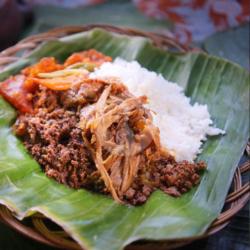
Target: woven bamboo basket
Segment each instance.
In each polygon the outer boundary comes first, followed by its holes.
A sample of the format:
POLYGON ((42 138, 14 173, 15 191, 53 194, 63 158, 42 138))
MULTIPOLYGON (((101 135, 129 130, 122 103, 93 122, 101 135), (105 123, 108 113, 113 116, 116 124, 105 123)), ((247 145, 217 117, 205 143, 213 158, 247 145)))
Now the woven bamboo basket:
MULTIPOLYGON (((73 26, 54 29, 44 33, 28 37, 15 45, 5 50, 0 53, 0 68, 3 68, 9 64, 18 60, 22 57, 26 57, 29 53, 41 43, 68 35, 84 31, 87 31, 97 27, 116 33, 132 36, 142 36, 151 39, 154 45, 163 49, 173 49, 182 52, 187 52, 194 49, 180 44, 170 36, 166 36, 150 32, 145 32, 129 28, 123 28, 107 25, 88 25, 84 26, 73 26)), ((183 239, 176 241, 139 241, 126 247, 127 250, 147 250, 155 249, 162 250, 171 249, 186 245, 195 240, 203 238, 213 234, 224 228, 236 214, 240 210, 242 209, 249 200, 250 196, 250 186, 249 182, 244 184, 242 180, 242 174, 250 170, 250 163, 249 160, 237 168, 235 173, 230 191, 226 199, 224 207, 222 212, 214 222, 213 222, 204 235, 198 237, 183 239)), ((36 214, 22 221, 17 220, 13 214, 4 206, 0 206, 0 220, 22 234, 39 242, 58 248, 72 250, 81 250, 82 248, 62 229, 41 214, 36 214)), ((246 149, 246 153, 249 159, 250 144, 249 143, 246 149)))

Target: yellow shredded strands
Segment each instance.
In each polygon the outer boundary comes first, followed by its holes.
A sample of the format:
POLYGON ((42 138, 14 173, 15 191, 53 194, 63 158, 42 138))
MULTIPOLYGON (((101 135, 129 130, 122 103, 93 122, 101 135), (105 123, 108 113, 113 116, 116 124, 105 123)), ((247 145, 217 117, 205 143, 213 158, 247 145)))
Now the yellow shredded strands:
POLYGON ((55 71, 48 73, 39 73, 38 76, 40 78, 51 78, 62 77, 66 76, 73 75, 88 74, 88 71, 85 69, 65 69, 63 70, 55 71))

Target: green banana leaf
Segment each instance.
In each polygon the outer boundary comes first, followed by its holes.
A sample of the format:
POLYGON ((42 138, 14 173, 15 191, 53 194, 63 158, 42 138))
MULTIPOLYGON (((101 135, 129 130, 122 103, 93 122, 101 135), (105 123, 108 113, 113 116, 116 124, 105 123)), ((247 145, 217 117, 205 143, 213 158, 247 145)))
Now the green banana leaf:
POLYGON ((246 69, 250 70, 249 61, 249 36, 250 22, 243 25, 226 31, 216 33, 211 36, 205 40, 202 46, 206 51, 211 54, 220 56, 236 62, 246 69))
POLYGON ((73 52, 93 48, 113 57, 119 56, 129 60, 137 60, 142 65, 150 70, 161 73, 166 79, 177 82, 184 87, 186 94, 191 97, 192 101, 207 104, 215 124, 226 131, 226 135, 209 138, 204 145, 203 153, 198 158, 207 161, 208 169, 204 174, 200 185, 179 198, 173 198, 159 191, 154 192, 148 201, 142 206, 135 207, 117 204, 109 197, 92 193, 85 190, 73 190, 46 177, 35 160, 31 158, 20 141, 12 134, 11 125, 15 118, 15 110, 0 97, 0 203, 5 205, 14 212, 17 218, 21 219, 38 211, 45 215, 65 229, 83 248, 99 250, 108 249, 113 250, 122 249, 131 242, 141 239, 161 240, 166 239, 177 239, 202 235, 208 227, 221 211, 237 164, 244 149, 249 135, 249 73, 239 66, 228 61, 202 53, 189 53, 183 54, 163 51, 153 46, 149 40, 141 37, 130 37, 110 33, 100 29, 95 29, 90 31, 68 36, 55 41, 46 42, 27 57, 9 66, 0 73, 0 80, 4 79, 10 75, 16 73, 26 65, 34 63, 40 58, 48 55, 63 60, 73 52))

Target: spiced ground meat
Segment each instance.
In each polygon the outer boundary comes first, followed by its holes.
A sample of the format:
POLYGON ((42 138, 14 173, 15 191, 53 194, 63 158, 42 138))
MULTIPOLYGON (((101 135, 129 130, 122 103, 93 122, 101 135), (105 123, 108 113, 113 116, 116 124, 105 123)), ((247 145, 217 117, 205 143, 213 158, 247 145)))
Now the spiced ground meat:
MULTIPOLYGON (((59 182, 67 185, 73 188, 84 188, 103 193, 109 193, 98 170, 97 169, 91 152, 83 139, 82 130, 79 125, 82 107, 96 102, 100 96, 103 90, 103 86, 96 81, 93 88, 93 83, 90 90, 87 85, 66 91, 53 91, 41 86, 30 97, 35 113, 31 114, 26 113, 19 116, 13 127, 14 131, 22 140, 26 148, 41 166, 47 176, 52 178, 59 182)), ((150 168, 139 168, 132 184, 125 193, 118 197, 123 201, 134 205, 143 204, 154 190, 159 189, 173 196, 178 196, 186 192, 199 183, 200 179, 200 171, 206 168, 204 162, 196 163, 189 163, 185 161, 177 163, 173 157, 169 155, 168 157, 154 161, 150 168)))

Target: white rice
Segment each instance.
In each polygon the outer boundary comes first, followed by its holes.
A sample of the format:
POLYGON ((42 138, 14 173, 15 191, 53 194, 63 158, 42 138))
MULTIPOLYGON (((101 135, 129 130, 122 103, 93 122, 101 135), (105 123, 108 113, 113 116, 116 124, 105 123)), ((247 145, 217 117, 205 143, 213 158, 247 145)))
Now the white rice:
POLYGON ((100 68, 95 70, 90 76, 93 78, 118 77, 128 88, 135 96, 146 95, 150 101, 146 106, 156 113, 153 113, 153 122, 160 130, 161 144, 174 153, 177 161, 186 160, 193 161, 201 151, 202 143, 208 138, 206 137, 225 133, 224 131, 212 126, 213 122, 212 121, 206 105, 202 105, 197 103, 191 106, 190 99, 183 94, 183 89, 175 83, 169 82, 160 75, 141 67, 137 61, 128 62, 118 57, 113 63, 104 63, 100 68))

